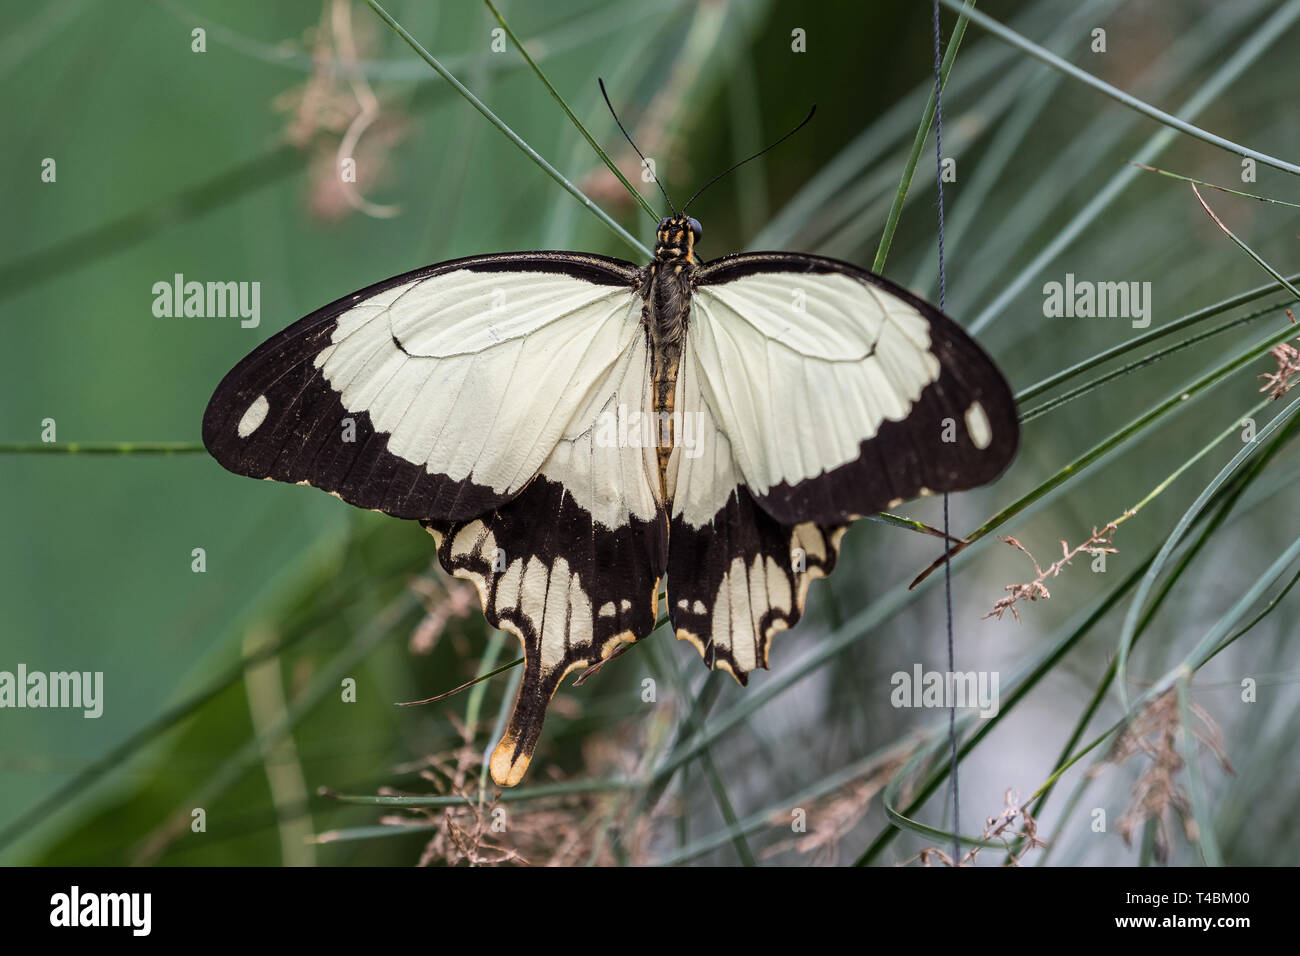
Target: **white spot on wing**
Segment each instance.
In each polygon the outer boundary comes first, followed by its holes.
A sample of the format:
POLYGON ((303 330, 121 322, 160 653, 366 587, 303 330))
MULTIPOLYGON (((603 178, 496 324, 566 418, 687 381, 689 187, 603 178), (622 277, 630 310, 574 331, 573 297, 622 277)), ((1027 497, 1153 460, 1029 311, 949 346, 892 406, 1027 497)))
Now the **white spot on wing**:
POLYGON ((964 417, 967 431, 976 449, 983 450, 991 444, 992 438, 991 425, 984 409, 979 401, 975 401, 966 411, 964 417))
POLYGON ((269 402, 264 394, 258 396, 242 416, 237 426, 237 433, 240 438, 246 438, 256 430, 264 421, 269 411, 269 402))

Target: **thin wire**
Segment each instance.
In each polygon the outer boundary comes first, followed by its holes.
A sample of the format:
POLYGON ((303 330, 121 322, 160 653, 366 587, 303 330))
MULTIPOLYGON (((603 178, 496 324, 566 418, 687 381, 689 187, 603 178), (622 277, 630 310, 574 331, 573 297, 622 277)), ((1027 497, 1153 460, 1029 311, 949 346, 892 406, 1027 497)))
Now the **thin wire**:
MULTIPOLYGON (((944 310, 946 295, 946 281, 944 255, 944 193, 943 188, 941 47, 939 5, 938 0, 932 0, 932 14, 935 90, 936 177, 938 196, 938 243, 939 309, 944 310)), ((955 699, 949 702, 950 777, 952 782, 953 814, 953 866, 960 865, 960 836, 958 765, 955 699)), ((949 675, 955 674, 955 664, 951 578, 951 551, 946 548, 944 561, 948 670, 949 675)), ((946 540, 950 535, 949 493, 945 492, 943 498, 943 528, 946 540)))

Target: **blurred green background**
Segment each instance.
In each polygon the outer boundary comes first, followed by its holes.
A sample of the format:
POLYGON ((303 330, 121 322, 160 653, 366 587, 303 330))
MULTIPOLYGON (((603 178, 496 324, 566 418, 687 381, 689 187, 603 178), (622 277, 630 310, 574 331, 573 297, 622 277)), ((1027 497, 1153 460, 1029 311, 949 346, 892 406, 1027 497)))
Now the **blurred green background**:
MULTIPOLYGON (((945 714, 890 707, 891 673, 944 666, 942 587, 907 593, 906 583, 938 555, 934 539, 866 521, 849 534, 836 576, 814 586, 804 624, 775 642, 771 670, 743 688, 708 678, 694 651, 660 632, 581 687, 561 689, 526 786, 558 785, 570 794, 512 804, 502 833, 462 805, 451 818, 336 802, 317 793, 478 791, 479 764, 515 672, 425 708, 398 709, 515 658, 518 648, 459 610, 419 526, 357 511, 309 489, 236 479, 203 454, 98 456, 3 454, 0 669, 103 671, 106 709, 98 720, 67 710, 0 710, 0 859, 8 863, 399 864, 525 859, 529 862, 849 863, 884 829, 880 789, 920 737, 946 725, 945 714), (728 724, 705 752, 654 787, 602 786, 655 768, 699 721, 728 724), (278 641, 285 645, 245 676, 241 659, 278 641), (762 690, 804 664, 800 679, 781 694, 762 690), (356 679, 356 703, 341 700, 340 678, 356 679), (807 811, 807 833, 790 831, 794 809, 807 811), (657 680, 657 701, 642 701, 643 678, 657 680), (191 830, 193 808, 206 811, 206 832, 191 830)), ((49 418, 61 442, 197 441, 202 410, 223 373, 267 336, 335 297, 430 262, 483 251, 562 247, 639 258, 499 134, 361 3, 57 0, 0 11, 6 229, 0 239, 0 442, 37 442, 49 418), (236 318, 155 318, 152 286, 179 273, 192 280, 260 282, 261 326, 245 330, 236 318), (370 94, 380 110, 355 147, 364 199, 398 215, 354 209, 333 172, 340 141, 370 94)), ((615 2, 502 3, 502 13, 578 116, 637 184, 637 168, 598 95, 598 75, 678 203, 721 169, 780 135, 817 103, 817 119, 794 139, 709 191, 691 211, 705 224, 704 258, 752 247, 820 252, 870 266, 933 79, 929 3, 615 2)), ((1065 278, 1152 283, 1155 327, 1270 280, 1211 223, 1185 184, 1125 166, 1157 137, 1154 165, 1284 200, 1300 199, 1294 179, 1264 166, 1244 185, 1240 158, 1161 127, 970 26, 944 96, 944 146, 958 173, 946 187, 948 312, 978 333, 1017 390, 1139 334, 1123 319, 1044 319, 1042 283, 1065 278)), ((1087 71, 1173 113, 1211 84, 1196 124, 1284 160, 1300 156, 1293 2, 1009 2, 979 8, 1087 71), (1106 30, 1106 52, 1091 51, 1093 29, 1106 30)), ((1229 863, 1292 863, 1298 843, 1294 592, 1192 681, 1193 699, 1220 728, 1232 775, 1209 748, 1170 778, 1202 799, 1195 821, 1229 863), (1242 678, 1258 679, 1258 700, 1241 701, 1242 678)), ((954 586, 958 668, 1000 671, 1003 685, 1161 544, 1195 496, 1242 445, 1233 438, 1205 456, 1117 533, 1104 575, 1077 559, 1016 622, 980 619, 1005 586, 1034 576, 1027 558, 996 542, 958 563, 954 586)), ((493 16, 481 3, 390 0, 389 11, 501 118, 644 242, 653 226, 601 165, 511 43, 493 51, 493 16)), ((1286 441, 1175 583, 1130 664, 1134 696, 1181 658, 1296 537, 1296 443, 1286 441)), ((1133 504, 1257 401, 1264 356, 1006 526, 1044 565, 1133 504)), ((953 499, 954 532, 967 533, 1147 408, 1286 321, 1277 295, 1271 313, 1129 374, 1026 426, 1020 459, 998 484, 953 499)), ((976 834, 1013 788, 1023 802, 1042 784, 1111 660, 1129 596, 1116 604, 962 763, 962 830, 976 834)), ((1131 863, 1153 859, 1154 827, 1128 845, 1117 831, 1142 775, 1170 755, 1138 756, 1083 779, 1110 740, 1072 770, 1038 819, 1056 863, 1131 863)), ((936 296, 934 151, 926 143, 884 274, 924 295, 936 296)), ((1300 268, 1296 209, 1209 192, 1207 199, 1240 237, 1286 275, 1300 268)), ((1173 799, 1161 806, 1173 863, 1205 861, 1173 799)), ((937 841, 907 832, 871 862, 903 862, 937 841)), ((1083 740, 1101 733, 1123 713, 1111 687, 1083 740)), ((939 827, 949 822, 942 786, 920 815, 939 827)), ((933 525, 942 521, 938 501, 900 509, 933 525)))

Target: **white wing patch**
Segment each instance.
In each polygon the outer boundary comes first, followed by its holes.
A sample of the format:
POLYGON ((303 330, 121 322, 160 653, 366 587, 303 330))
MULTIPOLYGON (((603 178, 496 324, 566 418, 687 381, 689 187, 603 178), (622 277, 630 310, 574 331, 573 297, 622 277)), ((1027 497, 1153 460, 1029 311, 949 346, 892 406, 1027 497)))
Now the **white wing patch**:
POLYGON ((780 615, 772 623, 772 631, 785 629, 792 607, 792 590, 787 568, 778 565, 774 558, 757 553, 747 562, 740 556, 733 558, 731 566, 723 576, 715 597, 712 610, 712 643, 720 649, 729 649, 734 657, 734 666, 745 674, 759 666, 762 648, 771 635, 764 633, 763 619, 773 611, 780 615))
POLYGON ((746 485, 760 497, 774 485, 812 478, 859 458, 861 442, 874 436, 883 422, 905 420, 923 390, 940 376, 940 362, 930 350, 929 321, 908 303, 853 277, 838 273, 768 272, 698 288, 692 301, 696 315, 688 330, 688 350, 696 353, 705 398, 718 416, 746 485))
POLYGON ((572 499, 606 529, 624 527, 631 515, 643 521, 653 519, 660 507, 657 497, 657 465, 652 437, 642 425, 653 420, 647 350, 635 341, 618 364, 594 387, 540 471, 542 475, 562 484, 572 499))
POLYGON ((734 459, 732 444, 720 429, 704 393, 707 384, 703 381, 699 358, 688 344, 679 370, 675 407, 681 414, 683 438, 689 436, 690 444, 682 443, 673 448, 669 470, 669 492, 672 498, 672 519, 681 518, 695 528, 704 527, 724 507, 738 485, 744 483, 734 459))
POLYGON ((512 495, 538 471, 590 395, 590 391, 630 349, 640 334, 640 302, 629 288, 596 284, 561 273, 476 271, 463 269, 415 280, 368 298, 340 316, 329 343, 314 361, 348 412, 367 412, 376 431, 387 434, 388 452, 457 481, 468 480, 512 495))
POLYGON ((246 438, 254 432, 265 420, 270 409, 268 398, 264 394, 258 396, 243 415, 237 425, 237 433, 240 438, 246 438))
POLYGON ((669 474, 672 499, 668 586, 675 636, 692 644, 705 660, 725 669, 743 683, 752 670, 766 666, 771 637, 800 620, 810 580, 826 575, 834 563, 840 529, 823 529, 814 523, 783 526, 760 510, 748 492, 733 455, 733 446, 719 428, 705 398, 700 361, 688 348, 679 373, 676 406, 694 431, 694 446, 674 448, 669 474))
POLYGON ((503 619, 503 624, 522 638, 521 629, 528 629, 540 636, 540 665, 544 672, 554 669, 571 650, 583 654, 593 642, 595 617, 587 585, 562 556, 556 557, 549 566, 536 555, 512 560, 493 587, 488 577, 473 570, 472 557, 491 565, 498 547, 492 533, 482 521, 473 521, 460 531, 452 552, 462 563, 455 574, 474 583, 487 613, 503 619), (457 555, 460 536, 468 536, 469 546, 457 555))
POLYGON ((988 447, 992 441, 992 430, 987 414, 979 401, 974 401, 964 414, 964 418, 967 431, 975 447, 982 450, 988 447))

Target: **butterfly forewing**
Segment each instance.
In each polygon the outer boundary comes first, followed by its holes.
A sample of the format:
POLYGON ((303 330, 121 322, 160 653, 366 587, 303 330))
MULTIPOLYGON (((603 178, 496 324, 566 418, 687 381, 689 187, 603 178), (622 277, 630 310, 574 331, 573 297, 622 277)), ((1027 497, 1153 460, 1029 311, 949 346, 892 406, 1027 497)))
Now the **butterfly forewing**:
POLYGON ((886 280, 837 260, 798 254, 758 253, 727 257, 706 265, 698 276, 689 344, 699 363, 702 389, 720 430, 728 436, 743 481, 764 509, 783 522, 843 523, 921 494, 968 489, 996 478, 1013 459, 1020 438, 1014 403, 1004 377, 976 343, 940 311, 886 280))
POLYGON ((636 341, 637 304, 629 283, 636 271, 628 264, 592 256, 539 254, 473 257, 394 278, 324 307, 263 344, 228 373, 209 403, 203 422, 203 442, 222 465, 238 474, 313 485, 356 505, 405 518, 469 518, 511 499, 543 464, 587 393, 636 341))

